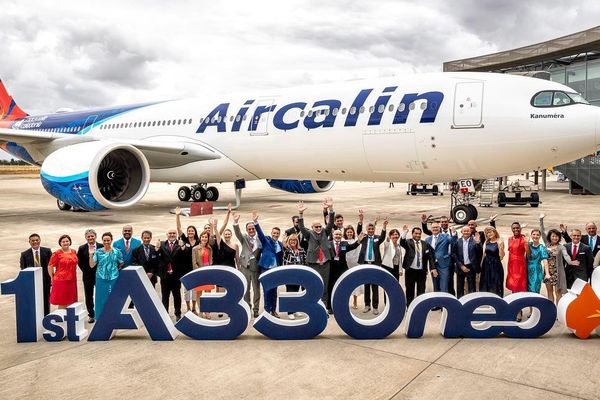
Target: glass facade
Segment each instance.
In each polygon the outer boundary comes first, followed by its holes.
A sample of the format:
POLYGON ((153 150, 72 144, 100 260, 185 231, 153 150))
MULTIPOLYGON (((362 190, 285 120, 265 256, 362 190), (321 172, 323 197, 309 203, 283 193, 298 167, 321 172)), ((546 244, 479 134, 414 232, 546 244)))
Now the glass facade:
POLYGON ((549 70, 551 80, 558 83, 565 84, 581 94, 593 105, 600 106, 600 60, 577 62, 567 66, 555 67, 549 70))

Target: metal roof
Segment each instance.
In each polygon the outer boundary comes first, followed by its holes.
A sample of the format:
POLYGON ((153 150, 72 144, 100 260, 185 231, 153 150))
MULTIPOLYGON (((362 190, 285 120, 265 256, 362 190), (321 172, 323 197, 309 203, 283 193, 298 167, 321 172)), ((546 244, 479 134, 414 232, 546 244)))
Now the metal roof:
POLYGON ((595 50, 600 50, 600 25, 596 27, 576 33, 547 41, 519 48, 481 56, 464 59, 445 62, 443 66, 443 71, 486 71, 497 70, 525 65, 548 60, 553 60, 559 58, 595 50))

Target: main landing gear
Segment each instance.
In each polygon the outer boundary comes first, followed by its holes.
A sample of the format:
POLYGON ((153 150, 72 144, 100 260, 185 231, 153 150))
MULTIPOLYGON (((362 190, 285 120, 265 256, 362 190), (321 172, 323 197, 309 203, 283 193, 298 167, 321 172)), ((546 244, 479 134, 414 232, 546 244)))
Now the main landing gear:
POLYGON ((209 186, 205 183, 199 183, 190 187, 186 186, 181 186, 178 190, 178 199, 181 201, 204 202, 205 201, 217 201, 219 197, 219 192, 217 188, 213 186, 209 186))
MULTIPOLYGON (((199 202, 208 201, 215 202, 219 197, 219 192, 216 187, 212 186, 207 187, 207 183, 201 183, 189 187, 187 186, 181 186, 178 190, 178 197, 180 201, 186 201, 199 202)), ((241 203, 242 191, 245 187, 245 179, 239 179, 234 182, 235 198, 235 204, 231 206, 233 210, 238 209, 241 203)), ((228 206, 215 206, 212 210, 227 210, 228 206)), ((190 208, 186 209, 188 213, 190 208)))

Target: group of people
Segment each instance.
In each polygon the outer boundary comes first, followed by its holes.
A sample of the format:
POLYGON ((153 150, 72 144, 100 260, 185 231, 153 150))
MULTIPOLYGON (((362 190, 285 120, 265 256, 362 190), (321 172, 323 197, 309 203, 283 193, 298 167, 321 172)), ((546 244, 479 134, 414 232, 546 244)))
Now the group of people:
MULTIPOLYGON (((180 209, 176 209, 175 228, 167 230, 167 240, 153 242, 153 233, 145 229, 141 234, 141 240, 134 237, 132 225, 124 225, 121 238, 113 242, 113 236, 109 231, 98 237, 95 230, 89 229, 84 232, 85 243, 74 250, 69 235, 62 235, 58 241, 59 249, 53 252, 42 245, 40 236, 34 233, 29 236, 30 247, 21 253, 20 268, 41 267, 43 272, 45 314, 50 313, 50 304, 63 308, 78 301, 77 284, 77 267, 81 270, 89 324, 101 314, 122 268, 132 265, 141 265, 154 287, 159 277, 163 305, 168 310, 172 296, 176 320, 181 318, 182 295, 180 278, 192 270, 211 265, 221 265, 239 269, 248 282, 244 299, 253 310, 254 317, 258 317, 261 294, 259 276, 269 270, 284 265, 302 265, 311 268, 322 277, 324 288, 321 300, 331 314, 331 295, 336 282, 345 271, 359 265, 372 265, 386 270, 398 281, 403 274, 407 304, 426 291, 427 278, 431 276, 433 289, 460 297, 478 290, 504 296, 504 287, 513 292, 540 292, 542 283, 546 285, 548 299, 557 302, 577 278, 589 281, 594 267, 600 264, 600 242, 595 224, 591 222, 586 225, 587 236, 576 229, 567 232, 567 227, 561 224, 558 229, 545 230, 544 215, 540 215, 540 228, 523 235, 519 222, 512 223, 507 249, 496 228, 493 216, 489 225, 479 232, 476 221, 471 221, 458 232, 452 229, 446 216, 430 224, 423 214, 420 226, 388 230, 389 220, 383 219, 381 231, 377 235, 378 218, 365 224, 363 211, 359 209, 357 226, 346 224, 342 215, 334 212, 332 198, 326 198, 323 204, 323 220, 315 219, 308 225, 303 218, 307 208, 303 201, 297 204, 297 214, 291 218, 293 226, 281 233, 280 227, 273 227, 268 236, 260 223, 258 212, 253 212, 241 231, 239 214, 233 213, 230 205, 220 228, 216 218, 211 218, 201 231, 192 225, 182 230, 180 209), (506 274, 502 263, 507 251, 508 255, 506 274), (233 231, 226 227, 232 217, 233 231), (234 234, 239 243, 233 241, 234 234)), ((358 310, 358 297, 364 295, 363 313, 379 314, 379 286, 366 284, 353 291, 351 307, 358 310)), ((212 319, 211 314, 201 310, 201 293, 224 289, 213 285, 204 285, 182 293, 188 310, 203 318, 212 319)), ((271 289, 264 292, 264 310, 277 318, 277 289, 271 289)), ((298 292, 301 288, 297 285, 287 285, 286 292, 298 292)), ((287 319, 297 319, 298 314, 288 312, 287 319)))

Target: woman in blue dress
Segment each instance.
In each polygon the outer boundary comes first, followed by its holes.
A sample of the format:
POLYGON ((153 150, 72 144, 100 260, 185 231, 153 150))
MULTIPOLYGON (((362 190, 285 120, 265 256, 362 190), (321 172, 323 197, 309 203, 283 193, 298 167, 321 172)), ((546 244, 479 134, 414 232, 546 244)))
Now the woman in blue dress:
POLYGON ((95 305, 95 310, 97 318, 99 318, 110 294, 119 275, 120 268, 124 265, 123 256, 120 250, 112 247, 113 238, 111 233, 107 232, 102 235, 103 248, 100 248, 94 251, 90 250, 90 265, 96 267, 96 282, 95 305))
POLYGON ((504 296, 504 271, 502 261, 505 254, 504 244, 495 228, 491 227, 486 227, 484 231, 486 239, 484 247, 484 253, 481 265, 480 287, 479 288, 480 291, 490 292, 502 297, 504 296))
POLYGON ((527 292, 540 293, 542 283, 545 277, 549 278, 550 276, 548 272, 548 264, 547 260, 549 256, 545 245, 540 242, 541 232, 538 228, 531 231, 531 241, 529 241, 529 246, 531 251, 529 255, 527 255, 527 292))

